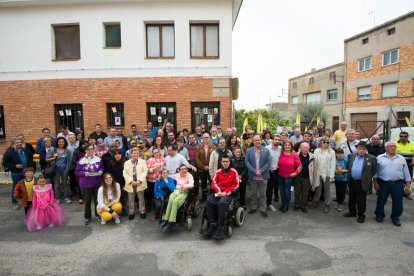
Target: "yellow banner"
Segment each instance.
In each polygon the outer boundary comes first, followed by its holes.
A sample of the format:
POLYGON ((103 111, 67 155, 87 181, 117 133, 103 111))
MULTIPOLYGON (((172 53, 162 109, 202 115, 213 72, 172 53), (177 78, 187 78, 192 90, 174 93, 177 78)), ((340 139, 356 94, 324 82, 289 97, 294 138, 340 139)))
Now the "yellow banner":
POLYGON ((406 122, 409 128, 410 126, 411 128, 411 124, 409 119, 407 118, 409 117, 405 117, 406 122))

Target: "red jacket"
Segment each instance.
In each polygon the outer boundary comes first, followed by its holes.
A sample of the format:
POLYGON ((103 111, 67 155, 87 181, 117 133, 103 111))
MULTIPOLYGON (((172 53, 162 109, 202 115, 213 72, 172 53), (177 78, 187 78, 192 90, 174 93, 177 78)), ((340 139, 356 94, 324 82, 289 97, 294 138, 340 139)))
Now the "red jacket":
POLYGON ((216 192, 220 191, 228 193, 235 189, 237 189, 239 185, 239 177, 237 172, 234 168, 230 168, 228 172, 225 174, 222 169, 217 170, 216 174, 214 176, 211 184, 211 188, 216 192))

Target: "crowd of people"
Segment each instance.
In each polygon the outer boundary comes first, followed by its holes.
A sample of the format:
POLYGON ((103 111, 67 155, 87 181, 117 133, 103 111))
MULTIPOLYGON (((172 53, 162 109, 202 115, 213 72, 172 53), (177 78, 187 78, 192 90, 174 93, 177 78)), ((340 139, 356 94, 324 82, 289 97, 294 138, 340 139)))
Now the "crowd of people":
POLYGON ((251 214, 258 212, 264 218, 268 218, 268 211, 286 213, 293 204, 293 211, 306 212, 310 209, 318 209, 321 203, 324 214, 331 212, 331 186, 336 188, 335 208, 339 213, 344 210, 343 204, 348 193, 348 212, 344 213, 343 217, 355 217, 360 224, 365 221, 367 194, 371 194, 373 187, 377 194, 375 217, 376 222, 384 222, 384 206, 390 193, 392 200, 391 222, 397 226, 401 226, 400 217, 403 211, 403 196, 411 200, 410 194, 413 165, 414 143, 410 142, 408 133, 402 131, 397 142, 382 142, 376 134, 367 141, 361 141, 359 132, 349 128, 345 122, 340 123, 340 129, 334 132, 321 122, 313 130, 302 132, 299 125, 294 125, 292 130, 273 134, 267 130, 256 134, 249 125, 239 137, 236 128, 228 128, 224 131, 220 126, 212 126, 209 131, 204 124, 196 125, 194 132, 187 130, 175 131, 171 123, 166 120, 161 128, 154 128, 150 122, 140 130, 133 124, 127 137, 123 134, 121 129, 110 128, 108 134, 103 131, 100 124, 96 124, 95 129, 87 138, 83 133, 73 133, 64 125, 56 138, 51 136, 50 129, 44 128, 35 148, 25 142, 23 135, 14 136, 11 147, 4 153, 3 164, 6 171, 10 171, 13 184, 10 195, 13 208, 19 210, 18 200, 25 209, 27 227, 29 231, 64 225, 65 219, 60 204, 71 204, 73 199, 77 197, 78 203, 84 205, 84 224, 89 225, 94 217, 103 224, 112 220, 117 224, 121 222, 121 217, 135 218, 135 203, 138 202, 139 219, 145 219, 147 214, 152 212, 151 220, 160 220, 161 231, 166 231, 175 225, 177 211, 183 204, 191 188, 201 193, 200 201, 205 202, 207 218, 210 226, 201 233, 206 237, 224 239, 224 213, 235 196, 241 205, 251 214), (39 154, 41 175, 35 178, 36 165, 33 159, 34 154, 39 154), (161 213, 161 199, 169 198, 167 208, 161 213), (246 187, 250 187, 251 197, 247 206, 246 187))

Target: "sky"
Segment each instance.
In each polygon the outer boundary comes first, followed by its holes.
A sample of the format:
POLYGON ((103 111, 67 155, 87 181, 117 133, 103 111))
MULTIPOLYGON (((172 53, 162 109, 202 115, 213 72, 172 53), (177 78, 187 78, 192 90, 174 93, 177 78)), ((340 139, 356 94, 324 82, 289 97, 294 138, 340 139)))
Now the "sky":
POLYGON ((234 102, 237 109, 252 110, 258 108, 264 108, 270 102, 287 102, 288 95, 288 79, 311 71, 312 68, 320 69, 343 61, 343 41, 347 38, 362 32, 414 10, 414 0, 294 0, 288 1, 266 0, 244 0, 233 31, 233 77, 239 77, 239 99, 234 102))

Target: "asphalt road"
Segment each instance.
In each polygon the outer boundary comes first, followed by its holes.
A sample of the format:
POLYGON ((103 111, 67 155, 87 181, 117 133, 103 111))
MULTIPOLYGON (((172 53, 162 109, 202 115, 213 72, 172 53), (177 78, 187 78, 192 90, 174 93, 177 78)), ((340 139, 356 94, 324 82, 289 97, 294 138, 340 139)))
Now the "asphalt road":
MULTIPOLYGON (((44 232, 28 233, 23 224, 24 210, 12 210, 7 193, 9 186, 0 184, 0 275, 211 275, 414 275, 414 201, 404 200, 404 213, 401 219, 402 227, 394 227, 388 216, 381 225, 374 220, 375 195, 368 196, 367 218, 365 224, 358 224, 354 218, 345 218, 333 208, 329 214, 324 214, 321 207, 305 214, 299 211, 290 210, 285 214, 269 211, 269 219, 263 219, 258 212, 252 215, 246 215, 244 226, 234 229, 233 237, 223 241, 205 240, 198 234, 200 218, 194 220, 195 228, 190 232, 178 226, 169 233, 160 233, 156 223, 148 219, 135 218, 132 222, 124 218, 119 226, 112 223, 101 225, 95 221, 90 226, 83 226, 83 205, 78 205, 76 201, 71 204, 62 204, 69 221, 65 227, 44 232)), ((386 205, 386 215, 390 215, 391 201, 386 205)))

